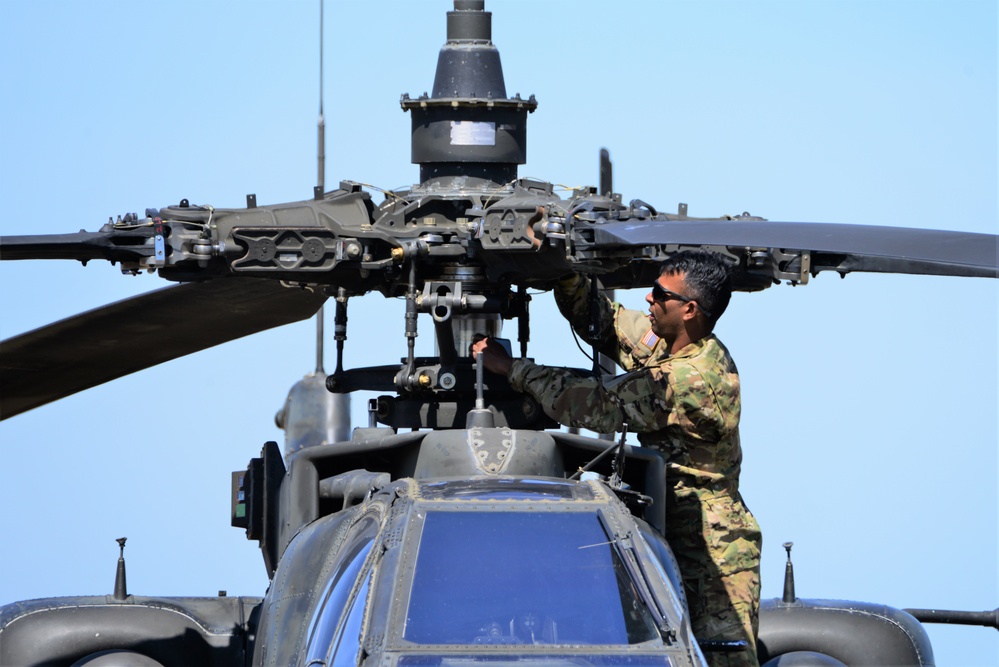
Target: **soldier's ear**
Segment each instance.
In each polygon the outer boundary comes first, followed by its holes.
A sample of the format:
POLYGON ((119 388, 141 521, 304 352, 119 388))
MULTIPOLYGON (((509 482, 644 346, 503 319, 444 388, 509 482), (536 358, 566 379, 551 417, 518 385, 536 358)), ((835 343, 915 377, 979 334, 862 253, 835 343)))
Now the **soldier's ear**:
POLYGON ((698 306, 696 301, 688 301, 683 303, 681 311, 683 321, 684 320, 690 320, 697 316, 698 306))

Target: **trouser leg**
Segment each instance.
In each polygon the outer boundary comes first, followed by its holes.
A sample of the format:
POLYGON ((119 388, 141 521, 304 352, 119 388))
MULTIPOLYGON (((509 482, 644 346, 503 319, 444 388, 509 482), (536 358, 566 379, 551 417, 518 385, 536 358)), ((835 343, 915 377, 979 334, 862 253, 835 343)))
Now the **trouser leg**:
POLYGON ((695 636, 700 640, 734 641, 745 640, 750 650, 728 653, 704 651, 711 666, 758 666, 755 647, 760 591, 760 558, 761 538, 758 524, 738 496, 700 492, 676 498, 667 517, 667 538, 677 558, 684 584, 695 636))
POLYGON ((758 604, 760 587, 759 568, 725 576, 684 581, 692 618, 694 636, 701 640, 740 641, 746 641, 750 649, 731 653, 714 651, 703 651, 711 667, 758 667, 755 642, 758 626, 758 604))

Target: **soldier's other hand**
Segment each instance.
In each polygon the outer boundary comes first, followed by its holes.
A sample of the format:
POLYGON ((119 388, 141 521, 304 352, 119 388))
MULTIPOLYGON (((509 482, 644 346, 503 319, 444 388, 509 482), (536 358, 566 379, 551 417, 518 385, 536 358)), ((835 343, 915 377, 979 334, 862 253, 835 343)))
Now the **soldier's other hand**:
POLYGON ((484 337, 472 344, 471 349, 473 359, 477 359, 479 355, 482 355, 483 365, 485 369, 497 374, 507 376, 511 367, 513 360, 507 352, 503 345, 491 338, 484 337))

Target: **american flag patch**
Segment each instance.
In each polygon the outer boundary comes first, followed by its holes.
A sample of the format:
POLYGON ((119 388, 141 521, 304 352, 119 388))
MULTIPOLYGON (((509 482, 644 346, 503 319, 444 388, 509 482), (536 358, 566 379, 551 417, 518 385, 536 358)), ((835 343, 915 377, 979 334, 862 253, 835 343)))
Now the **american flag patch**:
POLYGON ((651 349, 655 346, 659 339, 657 335, 653 333, 651 327, 648 332, 645 334, 641 340, 642 344, 651 349))

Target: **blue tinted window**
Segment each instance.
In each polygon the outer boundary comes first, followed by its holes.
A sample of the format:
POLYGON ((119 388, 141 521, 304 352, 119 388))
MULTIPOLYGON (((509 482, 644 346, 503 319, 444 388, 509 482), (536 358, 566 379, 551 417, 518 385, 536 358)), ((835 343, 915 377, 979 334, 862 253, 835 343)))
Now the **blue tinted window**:
POLYGON ((361 628, 367 601, 368 592, 370 587, 371 576, 370 571, 352 604, 345 620, 334 642, 334 649, 331 663, 333 667, 350 667, 356 665, 360 648, 361 634, 361 628))
POLYGON ((473 512, 427 512, 420 543, 403 639, 422 644, 633 644, 659 638, 650 614, 642 603, 596 513, 473 512))
POLYGON ((306 656, 306 664, 313 660, 325 660, 330 648, 345 606, 365 560, 371 548, 376 526, 372 520, 365 526, 361 535, 355 538, 355 543, 349 546, 344 557, 333 571, 323 599, 311 621, 311 627, 306 656))

